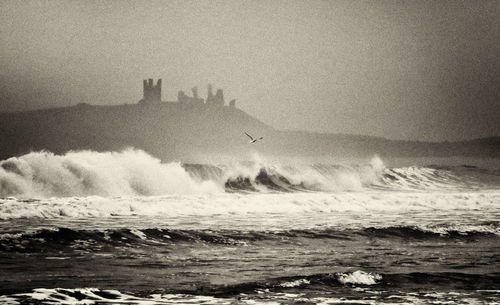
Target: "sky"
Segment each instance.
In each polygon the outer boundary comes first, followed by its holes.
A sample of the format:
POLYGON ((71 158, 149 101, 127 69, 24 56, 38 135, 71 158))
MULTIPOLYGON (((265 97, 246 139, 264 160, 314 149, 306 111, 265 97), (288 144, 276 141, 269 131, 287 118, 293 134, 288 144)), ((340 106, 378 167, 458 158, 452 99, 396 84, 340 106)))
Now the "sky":
POLYGON ((236 106, 275 128, 377 136, 392 139, 428 141, 459 140, 500 135, 500 1, 437 1, 405 0, 354 1, 282 0, 263 1, 20 1, 0 0, 0 112, 74 105, 81 102, 112 105, 137 102, 142 96, 142 80, 146 78, 163 78, 163 100, 175 101, 179 89, 188 92, 195 85, 203 98, 208 83, 223 89, 226 100, 237 99, 236 106))

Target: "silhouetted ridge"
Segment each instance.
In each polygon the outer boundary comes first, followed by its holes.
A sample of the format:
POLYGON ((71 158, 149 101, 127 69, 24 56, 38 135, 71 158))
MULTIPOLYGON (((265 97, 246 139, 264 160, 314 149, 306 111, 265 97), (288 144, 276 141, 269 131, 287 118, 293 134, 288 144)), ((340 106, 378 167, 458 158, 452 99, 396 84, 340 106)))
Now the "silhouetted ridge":
POLYGON ((56 108, 24 112, 0 113, 0 141, 5 144, 0 146, 0 160, 34 151, 45 150, 61 154, 71 150, 90 149, 100 151, 114 151, 132 147, 144 150, 163 160, 178 160, 194 162, 204 162, 215 158, 222 159, 247 158, 249 150, 280 157, 296 157, 329 158, 333 156, 368 157, 378 154, 385 156, 410 157, 435 156, 439 157, 458 156, 473 156, 498 158, 500 154, 500 137, 496 137, 467 141, 434 143, 390 140, 378 137, 293 131, 278 131, 254 118, 236 107, 234 98, 227 107, 222 89, 218 89, 214 95, 212 85, 208 87, 206 100, 199 96, 197 88, 192 88, 192 97, 179 90, 178 99, 174 102, 161 101, 161 78, 154 84, 153 78, 143 81, 144 92, 139 104, 111 106, 97 106, 81 103, 74 107, 56 108), (244 131, 262 136, 264 140, 249 147, 244 131))
POLYGON ((202 106, 180 103, 158 103, 145 105, 95 106, 81 104, 74 107, 58 108, 12 113, 0 113, 0 141, 10 144, 0 146, 0 158, 4 159, 33 151, 46 150, 56 153, 62 154, 70 150, 81 150, 88 149, 100 151, 115 151, 130 147, 139 148, 165 160, 176 159, 188 160, 193 159, 198 160, 211 155, 234 155, 246 153, 248 149, 243 130, 257 130, 261 133, 267 135, 274 132, 272 128, 234 107, 218 107, 202 106))

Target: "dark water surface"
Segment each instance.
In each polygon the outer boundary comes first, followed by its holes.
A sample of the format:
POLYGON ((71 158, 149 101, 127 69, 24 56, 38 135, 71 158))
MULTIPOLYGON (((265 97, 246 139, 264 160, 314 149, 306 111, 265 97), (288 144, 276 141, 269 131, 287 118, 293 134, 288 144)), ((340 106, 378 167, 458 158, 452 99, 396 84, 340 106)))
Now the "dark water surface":
POLYGON ((302 298, 313 303, 348 301, 394 303, 419 300, 487 303, 500 300, 500 260, 499 211, 456 211, 452 213, 431 211, 406 213, 384 212, 345 212, 329 215, 313 212, 306 216, 270 215, 264 220, 262 215, 196 217, 177 218, 132 216, 96 219, 20 219, 2 223, 2 236, 0 240, 0 293, 18 302, 30 302, 39 295, 46 303, 51 299, 78 300, 95 299, 101 302, 130 301, 151 301, 152 295, 159 297, 154 302, 182 302, 204 297, 208 303, 223 303, 230 300, 244 303, 249 300, 261 302, 293 303, 302 298), (97 297, 84 291, 88 287, 97 288, 97 297), (107 290, 117 290, 108 296, 107 290))
POLYGON ((142 152, 128 151, 119 153, 74 152, 60 157, 46 153, 34 153, 0 162, 0 266, 0 304, 103 303, 170 304, 500 304, 500 171, 467 166, 385 168, 379 159, 362 166, 267 166, 251 164, 232 167, 195 165, 163 164, 142 152))

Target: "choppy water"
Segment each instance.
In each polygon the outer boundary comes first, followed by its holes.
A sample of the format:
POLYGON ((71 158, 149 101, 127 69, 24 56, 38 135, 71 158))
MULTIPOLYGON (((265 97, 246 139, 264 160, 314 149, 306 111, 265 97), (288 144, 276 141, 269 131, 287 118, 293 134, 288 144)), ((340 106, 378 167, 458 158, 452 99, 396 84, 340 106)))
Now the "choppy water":
POLYGON ((0 303, 28 303, 250 304, 491 304, 500 302, 500 171, 469 166, 435 166, 387 168, 378 158, 361 165, 320 165, 286 166, 258 161, 227 166, 164 164, 139 150, 110 153, 76 152, 58 156, 47 153, 34 153, 0 162, 0 248, 0 303))

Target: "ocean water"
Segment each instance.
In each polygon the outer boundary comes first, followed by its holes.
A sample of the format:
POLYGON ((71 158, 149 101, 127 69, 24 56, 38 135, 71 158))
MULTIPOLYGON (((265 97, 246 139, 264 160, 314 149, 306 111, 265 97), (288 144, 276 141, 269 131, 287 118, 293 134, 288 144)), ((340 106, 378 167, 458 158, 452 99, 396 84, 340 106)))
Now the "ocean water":
POLYGON ((286 165, 257 159, 228 165, 163 163, 139 150, 102 153, 83 151, 57 155, 47 152, 35 152, 0 162, 0 304, 94 304, 111 303, 144 304, 500 304, 500 169, 467 165, 445 166, 439 165, 388 167, 377 157, 358 164, 322 164, 286 165))

